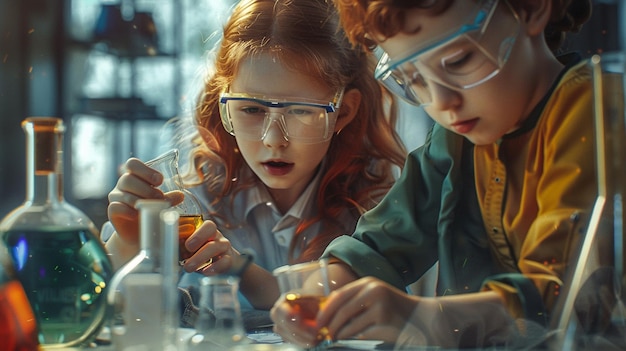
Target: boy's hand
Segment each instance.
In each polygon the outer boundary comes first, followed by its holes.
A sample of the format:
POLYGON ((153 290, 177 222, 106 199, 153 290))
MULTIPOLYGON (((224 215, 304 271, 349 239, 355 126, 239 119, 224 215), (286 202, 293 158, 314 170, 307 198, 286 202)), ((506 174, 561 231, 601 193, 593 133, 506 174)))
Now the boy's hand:
POLYGON ((371 277, 364 277, 348 284, 330 294, 326 304, 318 315, 317 322, 319 327, 327 326, 334 340, 358 339, 373 340, 379 340, 391 343, 397 342, 398 338, 418 303, 415 297, 411 297, 404 292, 378 279, 371 277))
POLYGON ((288 304, 282 295, 272 308, 270 312, 271 319, 274 323, 273 330, 282 337, 285 342, 294 344, 306 348, 310 348, 316 345, 321 341, 318 338, 319 332, 318 328, 315 328, 302 322, 299 318, 298 312, 293 310, 289 303, 288 304))

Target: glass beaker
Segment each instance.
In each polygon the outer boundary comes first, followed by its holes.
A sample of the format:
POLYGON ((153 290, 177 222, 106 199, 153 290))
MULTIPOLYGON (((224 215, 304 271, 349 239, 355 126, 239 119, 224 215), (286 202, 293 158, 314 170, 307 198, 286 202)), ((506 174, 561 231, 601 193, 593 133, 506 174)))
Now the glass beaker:
MULTIPOLYGON (((287 302, 299 316, 302 322, 312 327, 316 326, 316 320, 318 312, 322 309, 330 292, 331 285, 328 279, 328 274, 327 269, 328 263, 328 259, 320 259, 320 260, 279 267, 274 270, 273 274, 277 279, 281 294, 287 302)), ((327 326, 319 329, 318 340, 322 348, 331 344, 332 339, 328 332, 327 326)))
POLYGON ((63 140, 64 126, 61 119, 50 117, 28 117, 21 123, 26 135, 26 177, 27 181, 25 202, 6 216, 0 223, 0 235, 7 247, 18 277, 25 290, 37 320, 39 332, 38 340, 45 347, 72 347, 88 344, 96 335, 103 324, 106 308, 105 290, 112 275, 112 265, 92 221, 79 209, 65 202, 63 194, 63 140))
POLYGON ((200 291, 199 314, 195 327, 196 331, 189 341, 187 351, 224 350, 236 345, 246 344, 250 342, 245 333, 238 296, 239 284, 239 278, 235 276, 211 276, 200 279, 200 291))
MULTIPOLYGON (((165 193, 173 191, 179 191, 183 193, 184 197, 182 202, 172 207, 180 214, 179 223, 179 265, 184 265, 185 261, 194 254, 186 249, 185 242, 202 224, 204 220, 202 208, 198 199, 188 190, 184 187, 182 178, 179 172, 179 150, 173 149, 144 164, 159 172, 163 175, 163 182, 158 188, 165 193)), ((205 263, 199 270, 210 264, 210 262, 205 263)))

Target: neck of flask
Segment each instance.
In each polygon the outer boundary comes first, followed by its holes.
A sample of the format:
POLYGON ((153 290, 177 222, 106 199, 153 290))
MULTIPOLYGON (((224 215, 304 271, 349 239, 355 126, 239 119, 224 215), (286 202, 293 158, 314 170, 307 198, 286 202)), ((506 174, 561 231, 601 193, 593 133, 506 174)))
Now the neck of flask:
POLYGON ((29 117, 22 122, 22 127, 26 135, 26 202, 35 205, 53 205, 63 201, 63 141, 64 127, 61 118, 45 117, 29 117))
POLYGON ((140 248, 158 267, 160 264, 160 251, 163 240, 163 229, 160 215, 162 211, 170 207, 169 202, 165 200, 153 200, 143 199, 137 201, 135 206, 139 212, 140 244, 140 248))

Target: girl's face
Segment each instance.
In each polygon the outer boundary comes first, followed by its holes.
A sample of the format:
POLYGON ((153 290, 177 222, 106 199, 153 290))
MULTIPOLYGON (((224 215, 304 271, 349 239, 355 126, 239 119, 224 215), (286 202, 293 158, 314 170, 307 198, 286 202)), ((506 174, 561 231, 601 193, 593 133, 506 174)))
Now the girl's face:
POLYGON ((460 0, 454 2, 444 11, 417 9, 410 10, 407 16, 407 34, 401 33, 380 43, 381 48, 389 55, 390 62, 406 62, 401 65, 404 77, 413 76, 411 85, 419 98, 427 102, 424 106, 426 112, 442 126, 464 136, 477 145, 492 143, 518 128, 545 92, 544 73, 535 42, 526 34, 524 26, 504 1, 496 1, 492 8, 489 1, 475 1, 460 0), (474 33, 463 33, 462 25, 476 21, 478 10, 477 2, 484 8, 491 8, 493 15, 484 27, 484 34, 480 37, 474 33), (420 49, 425 53, 412 58, 420 49), (509 59, 501 66, 502 57, 509 59))
MULTIPOLYGON (((304 190, 315 174, 330 145, 330 140, 317 143, 304 143, 293 139, 287 140, 278 123, 273 122, 262 140, 238 136, 236 127, 235 136, 240 152, 249 166, 259 178, 269 189, 275 200, 287 201, 292 204, 304 190)), ((331 102, 336 93, 326 85, 310 77, 286 67, 278 60, 267 54, 246 59, 240 64, 238 72, 229 89, 231 93, 240 93, 261 95, 277 99, 286 99, 290 101, 299 102, 298 98, 308 100, 312 99, 331 102)), ((329 120, 336 120, 336 113, 328 113, 329 120)))

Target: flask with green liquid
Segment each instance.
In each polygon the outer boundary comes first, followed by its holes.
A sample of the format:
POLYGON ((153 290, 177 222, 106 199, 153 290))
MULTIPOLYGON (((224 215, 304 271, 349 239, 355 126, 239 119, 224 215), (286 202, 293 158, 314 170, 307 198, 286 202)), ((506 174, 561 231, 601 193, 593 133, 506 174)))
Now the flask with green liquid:
POLYGON ((23 204, 8 214, 0 223, 0 237, 6 245, 18 278, 23 286, 37 321, 39 343, 44 347, 74 347, 89 344, 95 337, 104 323, 106 308, 106 287, 113 273, 112 266, 93 222, 80 210, 64 200, 63 191, 63 142, 64 126, 61 119, 50 117, 29 117, 21 123, 26 136, 26 198, 23 204))

